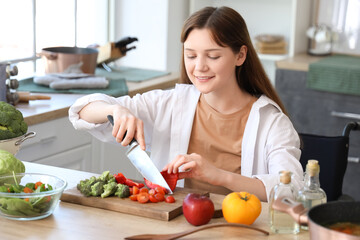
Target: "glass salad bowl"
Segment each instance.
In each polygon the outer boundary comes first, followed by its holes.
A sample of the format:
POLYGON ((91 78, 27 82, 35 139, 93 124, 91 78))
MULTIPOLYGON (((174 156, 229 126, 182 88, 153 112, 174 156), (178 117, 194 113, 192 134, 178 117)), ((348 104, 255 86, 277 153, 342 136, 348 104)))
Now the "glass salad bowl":
POLYGON ((35 220, 45 218, 51 215, 57 206, 63 192, 67 185, 66 181, 58 177, 46 174, 34 173, 15 173, 11 175, 0 176, 0 216, 10 219, 17 220, 35 220))

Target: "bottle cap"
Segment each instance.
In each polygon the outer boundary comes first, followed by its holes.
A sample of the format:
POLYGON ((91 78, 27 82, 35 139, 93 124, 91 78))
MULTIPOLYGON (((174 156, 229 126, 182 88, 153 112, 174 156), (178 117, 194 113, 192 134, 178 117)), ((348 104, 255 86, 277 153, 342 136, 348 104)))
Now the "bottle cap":
POLYGON ((289 171, 287 171, 283 170, 285 171, 280 171, 280 182, 284 184, 289 184, 291 181, 291 177, 292 173, 289 171))
POLYGON ((308 162, 306 166, 307 171, 310 176, 314 176, 320 172, 320 167, 317 160, 311 159, 312 160, 308 160, 308 162))

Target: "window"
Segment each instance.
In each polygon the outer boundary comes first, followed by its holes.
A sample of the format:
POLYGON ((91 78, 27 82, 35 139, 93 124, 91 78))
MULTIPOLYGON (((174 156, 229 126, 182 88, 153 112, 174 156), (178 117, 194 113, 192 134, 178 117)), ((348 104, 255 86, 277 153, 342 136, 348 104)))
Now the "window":
POLYGON ((16 64, 19 70, 18 78, 33 76, 35 72, 43 73, 43 64, 39 55, 41 49, 46 47, 67 46, 85 47, 91 44, 103 44, 109 41, 111 20, 108 13, 113 0, 2 0, 0 3, 0 37, 0 63, 8 62, 16 64))

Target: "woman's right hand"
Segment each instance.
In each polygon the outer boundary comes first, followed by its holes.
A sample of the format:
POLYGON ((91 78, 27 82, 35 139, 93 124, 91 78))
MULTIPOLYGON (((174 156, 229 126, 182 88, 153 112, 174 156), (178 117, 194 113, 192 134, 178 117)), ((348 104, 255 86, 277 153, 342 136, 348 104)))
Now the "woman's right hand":
POLYGON ((133 138, 135 138, 139 144, 142 150, 145 150, 145 143, 144 132, 143 121, 134 116, 128 109, 118 105, 116 105, 113 110, 114 125, 113 127, 112 134, 116 139, 116 141, 120 143, 124 146, 126 146, 130 143, 133 138))
POLYGON ((137 140, 141 148, 145 151, 145 141, 144 136, 143 121, 135 117, 128 109, 117 104, 111 104, 100 100, 98 101, 94 101, 88 104, 79 111, 79 117, 85 121, 91 123, 100 124, 104 123, 108 121, 107 116, 112 115, 114 120, 114 124, 112 134, 116 139, 116 141, 122 144, 123 146, 127 146, 131 141, 134 137, 137 140), (125 132, 127 133, 124 139, 125 132))

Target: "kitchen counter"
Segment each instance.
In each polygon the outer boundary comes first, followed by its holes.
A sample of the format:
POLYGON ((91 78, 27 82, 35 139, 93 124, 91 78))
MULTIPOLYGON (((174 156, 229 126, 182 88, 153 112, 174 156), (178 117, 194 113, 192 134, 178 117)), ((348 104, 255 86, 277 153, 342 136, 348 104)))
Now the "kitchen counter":
POLYGON ((276 68, 278 69, 282 69, 300 71, 305 71, 307 72, 309 68, 309 64, 317 61, 325 57, 320 56, 312 56, 305 53, 300 53, 302 54, 298 54, 293 57, 282 60, 276 62, 276 68))
MULTIPOLYGON (((51 96, 51 100, 34 100, 27 103, 20 103, 16 105, 16 108, 21 111, 24 117, 25 121, 28 125, 32 125, 66 116, 68 115, 68 110, 75 100, 83 95, 77 94, 48 94, 36 93, 36 95, 44 95, 51 96)), ((139 93, 143 93, 155 89, 165 89, 170 88, 175 86, 178 81, 179 77, 179 73, 171 73, 168 75, 148 80, 141 82, 127 82, 128 90, 128 95, 133 96, 139 93)))
MULTIPOLYGON (((163 221, 95 208, 64 202, 60 202, 53 214, 47 218, 39 220, 22 222, 0 218, 0 238, 9 240, 16 239, 60 239, 64 240, 71 239, 85 239, 89 240, 94 239, 122 239, 125 237, 139 234, 160 233, 173 233, 195 228, 187 222, 183 215, 181 215, 170 221, 163 221)), ((247 229, 230 227, 224 227, 209 229, 192 234, 181 239, 270 239, 283 240, 288 239, 305 240, 309 240, 309 233, 302 230, 298 235, 286 234, 277 234, 271 233, 268 225, 268 203, 262 203, 262 213, 252 226, 265 230, 270 232, 270 236, 266 236, 259 232, 247 229)), ((26 172, 31 172, 46 173, 60 176, 68 181, 68 188, 73 188, 82 179, 88 178, 95 174, 85 172, 55 167, 28 162, 24 162, 26 167, 26 172)), ((209 224, 226 222, 223 218, 211 219, 209 224)), ((219 195, 211 195, 211 199, 216 198, 221 200, 225 196, 219 195)))

